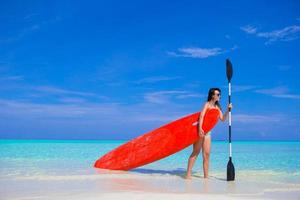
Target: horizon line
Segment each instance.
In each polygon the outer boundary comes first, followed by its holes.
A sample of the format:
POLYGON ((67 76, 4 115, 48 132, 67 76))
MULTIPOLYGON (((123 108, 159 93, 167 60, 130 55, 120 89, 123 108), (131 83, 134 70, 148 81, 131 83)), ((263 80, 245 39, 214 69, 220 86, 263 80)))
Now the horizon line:
MULTIPOLYGON (((18 140, 23 141, 28 141, 32 140, 39 141, 130 141, 134 139, 136 138, 130 139, 55 139, 51 138, 47 139, 39 139, 33 138, 31 139, 27 138, 23 139, 17 138, 0 138, 0 141, 18 140)), ((280 140, 276 139, 265 139, 261 140, 253 139, 255 140, 250 140, 244 139, 246 140, 242 140, 238 139, 240 140, 232 140, 232 143, 237 142, 300 142, 300 138, 299 140, 288 140, 284 139, 280 140)), ((211 141, 220 142, 228 142, 228 140, 213 140, 211 141)))

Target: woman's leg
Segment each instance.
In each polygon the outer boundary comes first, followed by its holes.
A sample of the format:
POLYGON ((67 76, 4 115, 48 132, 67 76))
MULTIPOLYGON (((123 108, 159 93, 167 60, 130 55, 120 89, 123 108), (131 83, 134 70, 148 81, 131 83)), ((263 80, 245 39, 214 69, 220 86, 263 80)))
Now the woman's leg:
POLYGON ((186 178, 189 179, 191 178, 191 174, 193 166, 200 152, 202 147, 203 139, 200 139, 196 141, 193 145, 193 151, 189 158, 188 163, 186 178))
POLYGON ((209 162, 211 147, 211 137, 210 135, 206 135, 203 140, 202 148, 203 162, 203 166, 204 178, 208 178, 209 162))

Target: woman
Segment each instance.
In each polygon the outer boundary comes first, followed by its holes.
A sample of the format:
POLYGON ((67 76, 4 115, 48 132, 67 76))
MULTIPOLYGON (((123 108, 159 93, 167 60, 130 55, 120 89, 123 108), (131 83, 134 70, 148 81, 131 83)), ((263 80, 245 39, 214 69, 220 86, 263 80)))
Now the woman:
POLYGON ((221 94, 221 90, 218 88, 211 88, 208 93, 208 95, 207 102, 205 103, 200 115, 199 120, 199 138, 193 145, 193 151, 189 158, 188 163, 186 178, 191 180, 191 174, 193 166, 202 148, 203 164, 203 166, 204 178, 208 178, 209 159, 210 155, 211 145, 211 132, 209 132, 205 135, 204 136, 204 131, 202 129, 203 119, 207 110, 210 109, 218 109, 219 111, 219 118, 221 121, 225 121, 232 106, 231 104, 228 105, 228 109, 223 116, 219 102, 221 94))

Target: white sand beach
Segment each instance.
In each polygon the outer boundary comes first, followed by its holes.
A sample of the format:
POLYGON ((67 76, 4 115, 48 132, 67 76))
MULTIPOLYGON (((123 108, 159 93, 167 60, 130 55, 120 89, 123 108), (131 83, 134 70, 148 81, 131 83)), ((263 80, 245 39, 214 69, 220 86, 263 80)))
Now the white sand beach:
MULTIPOLYGON (((80 175, 76 174, 72 175, 44 174, 27 175, 15 177, 14 175, 3 177, 1 179, 1 199, 20 200, 38 199, 42 200, 51 199, 75 200, 83 199, 94 200, 98 199, 117 200, 121 199, 140 200, 154 199, 158 200, 169 199, 180 200, 207 199, 211 200, 226 199, 299 199, 300 195, 300 183, 284 182, 280 183, 271 179, 273 173, 266 171, 259 172, 251 171, 238 172, 236 181, 229 182, 225 181, 225 174, 217 173, 212 173, 209 179, 204 179, 200 173, 194 173, 192 180, 187 180, 183 178, 183 174, 174 174, 144 173, 142 169, 131 172, 113 171, 94 169, 87 173, 80 175)), ((299 177, 299 174, 294 175, 299 177)))

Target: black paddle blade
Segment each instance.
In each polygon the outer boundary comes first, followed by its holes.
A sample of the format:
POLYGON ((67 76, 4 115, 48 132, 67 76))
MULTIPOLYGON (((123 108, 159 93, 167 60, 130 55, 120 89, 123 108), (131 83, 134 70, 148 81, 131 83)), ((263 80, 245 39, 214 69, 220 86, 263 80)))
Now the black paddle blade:
POLYGON ((233 74, 233 70, 232 65, 229 59, 226 59, 226 72, 228 81, 229 83, 231 79, 233 74))
POLYGON ((232 161, 231 157, 230 156, 227 166, 227 181, 234 181, 235 179, 235 169, 233 164, 232 161))

